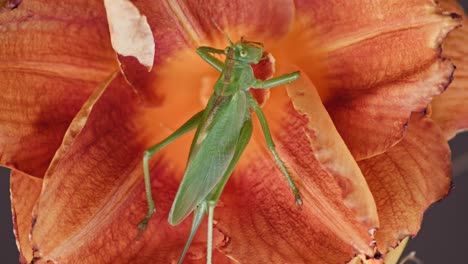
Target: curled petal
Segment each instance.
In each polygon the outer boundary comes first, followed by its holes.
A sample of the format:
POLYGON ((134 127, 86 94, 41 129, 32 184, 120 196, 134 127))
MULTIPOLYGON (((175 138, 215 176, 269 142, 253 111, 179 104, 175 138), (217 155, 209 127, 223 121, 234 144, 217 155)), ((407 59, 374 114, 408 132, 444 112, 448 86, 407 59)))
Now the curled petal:
MULTIPOLYGON (((358 256, 356 257, 351 261, 346 264, 378 264, 378 263, 382 264, 383 263, 388 264, 407 263, 403 260, 409 261, 408 257, 402 258, 402 255, 404 251, 409 240, 409 237, 407 237, 395 248, 391 248, 384 258, 376 259, 369 259, 364 256, 358 256), (401 259, 401 261, 400 262, 397 260, 401 259)), ((409 256, 412 254, 411 252, 409 256)))
MULTIPOLYGON (((77 136, 80 134, 87 121, 90 114, 95 104, 99 99, 107 88, 117 75, 117 72, 114 72, 102 83, 96 88, 74 117, 70 125, 65 133, 64 137, 60 146, 57 150, 54 156, 49 165, 45 175, 52 174, 54 171, 56 165, 62 158, 72 145, 77 136)), ((47 184, 48 177, 46 177, 45 184, 47 184)))
POLYGON ((423 70, 371 91, 345 99, 336 99, 327 106, 337 128, 356 159, 360 160, 381 153, 396 144, 405 134, 411 111, 423 112, 434 96, 442 93, 450 83, 454 69, 453 64, 448 60, 436 62, 423 70))
POLYGON ((10 188, 12 209, 14 232, 19 250, 21 263, 30 263, 33 257, 32 246, 30 240, 30 236, 32 221, 32 214, 33 208, 39 197, 42 186, 42 179, 30 176, 18 170, 12 170, 10 180, 10 188))
POLYGON ((436 97, 432 103, 432 113, 431 118, 441 127, 446 138, 451 138, 459 131, 468 129, 468 48, 466 43, 468 43, 468 21, 464 12, 458 4, 454 1, 441 1, 442 8, 448 11, 455 12, 459 14, 463 14, 464 25, 462 28, 450 33, 449 37, 444 41, 443 50, 443 55, 452 60, 457 67, 454 75, 454 79, 448 90, 441 95, 436 97))
POLYGON ((451 184, 451 172, 450 149, 440 129, 434 122, 418 113, 412 115, 407 134, 399 143, 384 153, 358 163, 365 176, 376 201, 381 225, 376 234, 377 245, 381 253, 386 253, 389 247, 395 247, 399 241, 409 235, 414 236, 419 231, 424 211, 433 203, 445 197, 449 192, 451 184))
POLYGON ((1 108, 0 117, 0 161, 2 165, 21 170, 31 175, 42 177, 59 145, 68 126, 75 115, 96 86, 118 67, 109 41, 106 20, 99 13, 105 10, 100 2, 77 1, 62 3, 36 1, 32 0, 24 3, 14 11, 5 13, 0 16, 0 56, 2 61, 0 65, 1 108))
POLYGON ((133 56, 150 71, 153 65, 155 52, 155 45, 151 29, 147 22, 146 17, 140 14, 137 8, 128 0, 105 0, 104 3, 106 10, 110 33, 112 46, 117 53, 124 56, 133 56))
POLYGON ((378 220, 375 206, 372 195, 358 166, 344 142, 341 138, 327 112, 321 103, 320 98, 313 85, 306 76, 301 76, 301 79, 287 85, 288 94, 297 112, 307 118, 308 123, 304 130, 311 144, 315 158, 321 166, 329 175, 334 177, 342 191, 342 197, 345 204, 356 211, 358 218, 372 227, 378 226, 378 220))
POLYGON ((370 1, 349 1, 337 3, 330 1, 297 1, 298 15, 314 31, 310 34, 320 39, 311 58, 320 58, 314 60, 300 57, 296 59, 299 66, 309 74, 317 88, 338 129, 356 159, 360 160, 381 153, 401 140, 406 123, 412 111, 417 111, 435 95, 433 91, 439 89, 441 84, 447 84, 451 75, 446 73, 452 68, 448 63, 434 62, 440 58, 439 47, 447 33, 460 24, 459 18, 440 12, 435 4, 424 0, 404 1, 400 0, 382 2, 370 1), (399 91, 398 97, 413 97, 413 100, 401 100, 391 99, 393 109, 401 109, 398 116, 388 117, 388 109, 373 106, 371 102, 366 102, 355 111, 361 97, 368 98, 376 94, 394 94, 394 88, 399 91), (363 126, 359 121, 364 116, 370 116, 375 119, 366 118, 372 122, 378 122, 381 129, 376 131, 376 126, 363 126), (372 134, 375 140, 364 143, 363 135, 372 134), (314 72, 317 67, 310 64, 320 64, 320 71, 314 72), (433 74, 440 76, 436 82, 433 74), (381 116, 386 121, 380 123, 381 116), (436 66, 440 63, 443 67, 436 66))

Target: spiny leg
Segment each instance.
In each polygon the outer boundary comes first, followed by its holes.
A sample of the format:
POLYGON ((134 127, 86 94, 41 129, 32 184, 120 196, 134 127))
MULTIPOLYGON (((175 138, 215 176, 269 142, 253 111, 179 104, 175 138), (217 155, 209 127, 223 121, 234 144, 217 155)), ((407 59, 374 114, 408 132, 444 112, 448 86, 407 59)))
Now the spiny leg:
POLYGON ((276 162, 285 176, 292 191, 295 197, 296 205, 302 205, 302 201, 295 183, 287 169, 284 163, 281 159, 276 151, 275 147, 268 125, 267 121, 263 112, 257 102, 249 92, 248 94, 249 102, 249 106, 253 109, 257 116, 262 128, 268 147, 270 151, 274 157, 276 162))
POLYGON ((202 202, 195 208, 194 213, 192 226, 189 237, 185 245, 182 253, 178 261, 178 264, 182 264, 184 258, 199 227, 203 219, 203 218, 207 212, 207 204, 206 202, 202 202))
POLYGON ((149 168, 149 159, 157 152, 178 138, 194 129, 199 123, 203 114, 204 109, 196 114, 192 117, 185 123, 173 133, 159 143, 153 146, 144 152, 143 159, 143 166, 145 186, 146 193, 148 205, 148 211, 146 216, 138 225, 139 231, 140 229, 137 239, 141 236, 147 225, 150 218, 155 211, 154 201, 153 201, 151 189, 151 182, 149 168))

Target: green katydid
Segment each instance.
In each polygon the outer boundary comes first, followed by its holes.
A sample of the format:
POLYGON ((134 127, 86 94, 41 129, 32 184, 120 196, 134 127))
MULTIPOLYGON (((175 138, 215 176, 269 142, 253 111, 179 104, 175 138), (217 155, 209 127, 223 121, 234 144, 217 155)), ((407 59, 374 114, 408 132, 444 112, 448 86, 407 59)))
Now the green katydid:
POLYGON ((251 63, 256 64, 263 58, 263 43, 247 41, 242 38, 235 44, 226 36, 230 45, 224 50, 210 47, 199 47, 196 52, 208 63, 222 73, 214 85, 214 91, 209 100, 205 109, 196 114, 172 134, 162 141, 144 152, 143 162, 145 183, 148 205, 148 213, 138 226, 141 234, 155 210, 151 192, 150 176, 148 164, 149 159, 158 151, 189 131, 197 128, 190 150, 186 169, 171 209, 168 220, 171 225, 177 225, 194 210, 192 229, 179 261, 181 263, 204 216, 208 214, 208 240, 207 263, 211 263, 212 251, 213 212, 225 185, 240 158, 252 135, 252 121, 250 109, 257 115, 263 131, 269 149, 279 167, 285 176, 292 191, 297 205, 301 205, 302 201, 294 181, 276 151, 265 116, 257 102, 250 93, 248 89, 267 89, 297 80, 300 76, 299 71, 262 81, 255 78, 252 70, 251 63), (224 63, 211 54, 218 54, 227 56, 224 63))

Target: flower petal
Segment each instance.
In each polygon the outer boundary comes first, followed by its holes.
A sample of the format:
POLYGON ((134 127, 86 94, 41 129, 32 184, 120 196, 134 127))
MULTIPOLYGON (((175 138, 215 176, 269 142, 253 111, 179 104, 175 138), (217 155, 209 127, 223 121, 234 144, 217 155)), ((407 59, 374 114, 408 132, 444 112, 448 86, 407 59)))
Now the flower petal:
POLYGON ((114 54, 110 45, 105 18, 99 15, 104 13, 103 3, 83 1, 61 3, 37 1, 27 1, 12 11, 0 15, 0 59, 0 84, 2 88, 0 121, 0 164, 17 169, 34 176, 42 177, 70 122, 95 87, 117 67, 114 54))
MULTIPOLYGON (((151 114, 153 123, 159 124, 159 116, 154 114, 154 110, 142 104, 139 98, 127 84, 123 76, 120 74, 110 85, 93 107, 85 125, 73 143, 57 162, 53 171, 44 178, 44 185, 34 218, 35 223, 32 233, 32 241, 36 260, 41 261, 51 260, 69 263, 109 263, 115 261, 126 263, 168 263, 178 258, 188 235, 191 223, 187 221, 176 227, 169 226, 166 219, 178 184, 178 175, 183 174, 177 161, 171 162, 171 158, 181 157, 180 151, 188 153, 189 144, 184 140, 175 143, 151 162, 155 197, 158 210, 141 239, 136 241, 138 223, 145 215, 147 207, 143 182, 141 159, 143 151, 149 147, 148 137, 151 141, 159 139, 152 137, 155 133, 164 136, 160 128, 155 132, 148 130, 156 128, 142 121, 142 115, 151 114)), ((188 257, 198 259, 204 255, 205 248, 204 239, 197 237, 188 257)))
POLYGON ((446 34, 460 23, 458 19, 447 14, 441 14, 433 2, 422 0, 393 0, 384 2, 368 1, 349 1, 337 3, 330 1, 296 1, 297 17, 309 25, 318 39, 313 60, 302 58, 298 62, 321 65, 319 72, 312 72, 317 66, 297 64, 309 75, 313 76, 312 80, 316 86, 339 131, 356 159, 363 159, 383 152, 400 140, 411 112, 420 110, 442 83, 447 85, 451 66, 447 63, 435 62, 440 55, 438 49, 446 34), (368 98, 376 94, 380 96, 393 93, 394 97, 386 105, 392 104, 391 118, 388 114, 388 107, 381 108, 372 102, 363 101, 362 97, 368 98), (374 123, 379 122, 378 126, 361 125, 362 116, 374 123), (399 98, 412 97, 413 100, 396 101, 395 89, 399 91, 399 98), (376 141, 366 142, 362 135, 373 135, 376 141), (440 77, 436 81, 433 74, 440 77), (378 118, 385 118, 384 123, 378 118))
POLYGON ((291 191, 266 147, 264 137, 259 126, 255 127, 254 138, 248 147, 236 171, 221 197, 222 203, 215 213, 217 222, 216 227, 228 238, 229 244, 217 246, 229 256, 242 263, 342 263, 358 252, 373 256, 370 231, 378 225, 378 221, 374 202, 363 176, 334 127, 332 122, 307 76, 303 75, 300 79, 288 85, 288 94, 281 88, 272 89, 271 97, 264 108, 279 153, 295 179, 304 202, 300 210, 295 209, 293 196, 291 191))
POLYGON ((433 203, 445 197, 449 192, 451 184, 451 172, 450 149, 440 129, 434 122, 418 113, 414 113, 410 121, 408 131, 403 140, 383 154, 358 162, 367 180, 376 201, 381 225, 376 234, 377 245, 382 253, 386 253, 389 247, 395 247, 400 240, 410 235, 414 236, 419 231, 424 211, 433 203))
POLYGON ((30 176, 18 170, 12 170, 10 178, 10 188, 12 209, 14 232, 19 250, 21 263, 30 263, 33 256, 32 246, 30 240, 30 234, 32 222, 32 214, 33 208, 39 197, 42 186, 42 179, 30 176))
POLYGON ((454 68, 452 62, 446 61, 437 61, 429 67, 417 73, 401 78, 396 82, 388 84, 364 94, 356 95, 351 99, 337 99, 327 105, 330 114, 337 128, 356 159, 359 160, 379 154, 396 144, 405 134, 411 111, 423 112, 434 96, 442 93, 450 83, 454 68))
POLYGON ((128 0, 105 0, 104 4, 106 8, 107 17, 110 31, 112 46, 117 53, 124 56, 133 56, 150 71, 153 65, 155 52, 155 45, 151 29, 147 22, 146 17, 140 14, 137 8, 128 0))
POLYGON ((308 78, 303 75, 299 80, 287 85, 288 94, 296 111, 308 120, 307 126, 304 131, 311 144, 315 158, 324 170, 335 179, 342 191, 342 197, 345 205, 356 211, 358 218, 367 224, 372 228, 378 226, 378 221, 375 204, 373 200, 372 195, 359 168, 337 130, 326 110, 321 103, 321 99, 314 86, 308 78))
POLYGON ((443 46, 443 55, 447 57, 453 61, 457 67, 454 75, 454 79, 448 90, 441 95, 436 97, 432 103, 432 113, 431 117, 442 129, 447 139, 451 138, 459 131, 468 129, 468 49, 466 43, 468 43, 468 21, 463 10, 455 1, 439 1, 443 9, 463 15, 464 26, 462 28, 450 33, 443 46))

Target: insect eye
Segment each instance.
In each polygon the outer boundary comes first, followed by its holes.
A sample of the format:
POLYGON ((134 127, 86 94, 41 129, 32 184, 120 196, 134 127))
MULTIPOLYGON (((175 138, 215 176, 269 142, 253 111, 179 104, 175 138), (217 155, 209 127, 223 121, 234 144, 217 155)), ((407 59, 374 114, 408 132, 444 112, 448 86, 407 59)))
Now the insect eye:
POLYGON ((242 57, 246 57, 247 56, 247 52, 243 50, 240 51, 240 56, 242 57))

